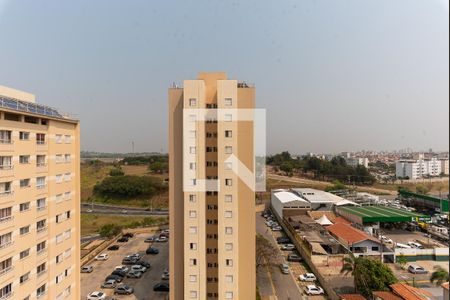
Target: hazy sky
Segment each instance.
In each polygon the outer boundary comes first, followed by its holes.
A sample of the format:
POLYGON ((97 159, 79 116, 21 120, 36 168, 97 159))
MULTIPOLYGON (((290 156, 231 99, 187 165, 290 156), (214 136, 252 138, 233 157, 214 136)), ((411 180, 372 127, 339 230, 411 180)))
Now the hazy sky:
POLYGON ((396 149, 403 148, 447 150, 449 142, 449 23, 448 0, 299 1, 228 1, 206 0, 154 1, 16 1, 0 0, 0 84, 35 93, 38 101, 75 115, 81 119, 82 149, 102 151, 131 151, 131 141, 135 142, 135 151, 167 151, 167 89, 173 81, 181 83, 183 79, 195 79, 199 71, 226 71, 231 78, 255 82, 257 89, 257 107, 267 109, 267 148, 271 153, 287 149, 294 153, 347 151, 363 149, 396 149))

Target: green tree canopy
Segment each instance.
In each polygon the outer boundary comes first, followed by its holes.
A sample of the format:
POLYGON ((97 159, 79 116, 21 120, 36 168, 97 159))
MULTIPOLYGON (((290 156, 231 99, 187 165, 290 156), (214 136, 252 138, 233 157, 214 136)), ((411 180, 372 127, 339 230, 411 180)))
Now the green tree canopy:
POLYGON ((160 192, 165 191, 167 188, 159 178, 150 176, 135 176, 128 175, 124 176, 115 176, 106 178, 101 182, 94 186, 94 193, 109 197, 126 198, 145 196, 151 197, 155 195, 160 192))

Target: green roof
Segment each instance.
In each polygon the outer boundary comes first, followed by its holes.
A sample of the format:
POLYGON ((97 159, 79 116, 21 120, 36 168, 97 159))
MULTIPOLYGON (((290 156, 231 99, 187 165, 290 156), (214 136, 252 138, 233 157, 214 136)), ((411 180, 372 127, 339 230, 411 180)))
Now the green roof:
POLYGON ((356 216, 360 218, 362 223, 381 222, 400 222, 423 221, 427 221, 431 219, 430 216, 423 215, 412 212, 407 211, 388 207, 376 206, 362 206, 358 207, 354 206, 352 207, 347 206, 343 207, 339 207, 338 211, 342 216, 348 215, 352 215, 356 216))
POLYGON ((441 212, 448 212, 449 210, 449 200, 447 199, 443 199, 436 197, 432 197, 434 196, 420 194, 400 189, 399 194, 405 197, 410 198, 414 198, 422 200, 426 202, 433 203, 433 204, 441 209, 441 212))

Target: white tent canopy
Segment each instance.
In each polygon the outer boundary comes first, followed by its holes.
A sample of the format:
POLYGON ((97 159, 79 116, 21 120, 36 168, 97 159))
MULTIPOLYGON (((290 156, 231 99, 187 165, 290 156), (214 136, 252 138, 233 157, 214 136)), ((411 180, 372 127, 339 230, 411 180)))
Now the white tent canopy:
POLYGON ((316 220, 316 222, 323 226, 332 225, 334 224, 328 219, 326 215, 322 215, 322 217, 320 217, 320 218, 316 220))

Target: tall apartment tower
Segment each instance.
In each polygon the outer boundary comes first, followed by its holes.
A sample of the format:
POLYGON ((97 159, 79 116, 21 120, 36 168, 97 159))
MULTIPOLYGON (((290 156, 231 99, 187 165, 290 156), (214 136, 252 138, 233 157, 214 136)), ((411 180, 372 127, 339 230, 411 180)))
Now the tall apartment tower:
MULTIPOLYGON (((197 299, 255 299, 255 192, 240 177, 236 164, 253 171, 254 163, 253 120, 240 120, 240 111, 252 111, 255 106, 255 89, 237 81, 227 79, 226 73, 200 73, 197 80, 184 80, 183 88, 175 87, 169 89, 169 164, 170 182, 169 193, 171 242, 170 243, 170 300, 197 299), (238 162, 228 160, 232 157, 237 158, 238 162), (206 179, 211 183, 203 184, 206 179)), ((254 176, 252 171, 252 179, 254 183, 254 176)))
POLYGON ((80 244, 79 207, 80 174, 79 165, 79 122, 63 116, 55 109, 36 103, 34 95, 0 86, 0 299, 24 300, 29 299, 80 299, 79 274, 80 261, 79 248, 80 244))

